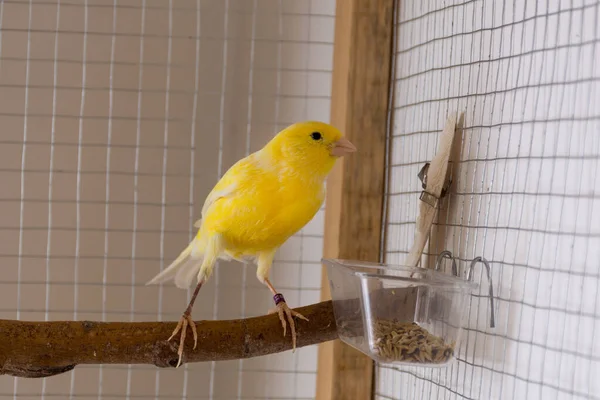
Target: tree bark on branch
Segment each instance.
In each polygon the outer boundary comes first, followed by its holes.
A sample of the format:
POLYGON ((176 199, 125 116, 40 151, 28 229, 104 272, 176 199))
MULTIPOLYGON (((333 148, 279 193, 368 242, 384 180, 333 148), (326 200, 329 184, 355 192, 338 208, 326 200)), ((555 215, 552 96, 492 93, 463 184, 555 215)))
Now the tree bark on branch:
MULTIPOLYGON (((159 367, 174 367, 177 363, 177 340, 167 341, 177 322, 141 322, 131 323, 78 321, 34 322, 7 320, 0 320, 0 376, 4 374, 21 377, 46 377, 69 371, 79 364, 153 364, 159 367)), ((279 316, 274 314, 245 319, 216 321, 198 321, 198 347, 193 351, 193 339, 191 333, 186 339, 186 347, 182 362, 193 362, 242 359, 291 350, 292 343, 289 330, 284 338, 279 316)), ((338 338, 331 300, 296 309, 308 318, 308 322, 296 319, 297 335, 297 348, 328 341, 338 338)))

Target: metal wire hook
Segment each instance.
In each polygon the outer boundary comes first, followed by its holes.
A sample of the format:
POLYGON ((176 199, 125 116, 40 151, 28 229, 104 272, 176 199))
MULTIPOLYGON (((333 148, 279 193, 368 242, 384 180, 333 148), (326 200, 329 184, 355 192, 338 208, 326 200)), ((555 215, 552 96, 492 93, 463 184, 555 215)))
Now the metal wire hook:
POLYGON ((436 259, 435 270, 439 271, 441 264, 443 259, 446 258, 450 259, 452 262, 452 271, 453 275, 458 277, 459 275, 458 270, 455 259, 453 258, 452 254, 449 250, 445 250, 440 253, 436 259))
POLYGON ((491 270, 488 261, 480 256, 473 259, 471 263, 467 272, 466 278, 468 281, 472 281, 473 275, 473 270, 475 265, 479 262, 483 263, 486 269, 487 276, 489 288, 489 295, 491 311, 490 316, 490 327, 493 328, 495 327, 494 302, 493 285, 491 274, 491 270))

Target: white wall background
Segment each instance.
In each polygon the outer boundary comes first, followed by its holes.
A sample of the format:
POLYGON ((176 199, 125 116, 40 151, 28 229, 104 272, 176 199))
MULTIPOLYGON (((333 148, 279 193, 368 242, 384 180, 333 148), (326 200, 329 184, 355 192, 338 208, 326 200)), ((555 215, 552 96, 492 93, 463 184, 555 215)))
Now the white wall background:
MULTIPOLYGON (((177 320, 187 303, 187 294, 171 285, 147 288, 144 284, 178 254, 193 234, 192 226, 207 194, 222 173, 239 158, 262 147, 278 130, 301 119, 329 120, 335 0, 5 0, 0 2, 0 201, 0 257, 4 266, 0 279, 0 318, 31 320, 89 320, 126 321, 177 320)), ((159 370, 151 366, 80 366, 73 372, 47 379, 29 380, 0 376, 0 399, 77 398, 126 399, 134 398, 187 399, 313 399, 316 382, 316 347, 251 360, 187 365, 179 370, 159 370)), ((195 319, 226 319, 265 314, 272 305, 271 293, 255 279, 254 266, 222 263, 213 279, 202 290, 194 310, 195 319)), ((293 307, 318 302, 320 294, 323 212, 282 248, 277 257, 271 279, 293 307)))
POLYGON ((390 172, 388 226, 386 260, 391 263, 402 263, 413 239, 420 184, 416 176, 423 163, 432 159, 448 114, 465 111, 465 128, 453 193, 446 203, 447 216, 434 226, 432 240, 425 252, 434 256, 448 248, 464 263, 482 255, 491 262, 496 294, 496 329, 488 328, 489 313, 485 278, 475 275, 483 287, 479 295, 472 296, 468 327, 458 354, 459 361, 448 369, 395 368, 378 367, 376 399, 600 399, 600 193, 600 5, 596 0, 553 1, 452 0, 447 2, 399 0, 396 33, 394 120, 390 172))

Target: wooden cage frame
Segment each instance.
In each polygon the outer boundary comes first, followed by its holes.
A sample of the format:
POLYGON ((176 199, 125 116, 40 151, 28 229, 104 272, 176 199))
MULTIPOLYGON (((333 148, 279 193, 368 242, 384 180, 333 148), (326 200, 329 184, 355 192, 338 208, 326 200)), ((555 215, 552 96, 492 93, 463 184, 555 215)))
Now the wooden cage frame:
MULTIPOLYGON (((329 178, 326 203, 324 257, 353 259, 378 262, 380 258, 383 218, 387 126, 391 79, 391 73, 394 0, 338 0, 336 6, 331 117, 331 123, 342 131, 357 148, 358 152, 338 163, 329 178)), ((317 400, 371 399, 373 390, 374 363, 370 358, 336 339, 319 345, 317 389, 317 400)), ((331 299, 325 268, 322 274, 322 301, 331 299)))

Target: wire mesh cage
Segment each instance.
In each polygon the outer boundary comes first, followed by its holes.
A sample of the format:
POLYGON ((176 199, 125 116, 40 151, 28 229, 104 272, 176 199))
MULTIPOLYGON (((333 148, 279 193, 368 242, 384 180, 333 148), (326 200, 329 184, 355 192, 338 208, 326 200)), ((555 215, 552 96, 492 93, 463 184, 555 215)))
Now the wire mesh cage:
MULTIPOLYGON (((429 265, 444 250, 449 248, 461 263, 482 256, 489 261, 495 286, 496 328, 488 328, 489 312, 485 290, 471 297, 469 322, 456 364, 444 370, 377 367, 376 399, 600 399, 598 334, 600 327, 598 256, 598 162, 600 158, 599 90, 600 68, 599 32, 600 4, 596 1, 542 1, 520 2, 468 0, 442 3, 434 1, 396 1, 394 49, 394 76, 393 127, 390 132, 391 154, 388 166, 386 262, 403 263, 413 238, 420 183, 416 178, 420 168, 435 154, 439 133, 449 113, 465 112, 465 126, 460 147, 460 158, 453 161, 453 189, 440 210, 425 251, 429 265)), ((485 283, 485 274, 478 274, 475 279, 485 283)))
MULTIPOLYGON (((277 131, 294 122, 306 119, 329 120, 335 1, 195 0, 34 1, 6 0, 0 2, 0 174, 3 189, 0 198, 1 255, 5 266, 0 282, 1 319, 133 321, 178 319, 187 293, 172 286, 147 287, 143 284, 174 258, 194 233, 193 226, 207 193, 231 164, 263 146, 277 131)), ((316 348, 304 348, 296 352, 241 361, 190 364, 177 371, 146 366, 81 366, 69 373, 47 379, 31 380, 0 376, 0 398, 187 398, 191 399, 276 398, 313 399, 316 379, 316 348)), ((317 302, 320 294, 320 259, 323 237, 323 209, 312 222, 285 244, 277 256, 272 275, 294 307, 317 302)), ((272 303, 268 292, 255 278, 253 267, 222 263, 200 297, 194 317, 200 319, 226 319, 265 314, 272 303)))
MULTIPOLYGON (((373 258, 392 264, 403 264, 413 240, 424 166, 436 153, 439 135, 448 115, 465 112, 457 156, 451 160, 452 183, 438 211, 421 264, 434 269, 436 257, 449 250, 460 266, 484 259, 490 269, 473 270, 481 291, 468 297, 468 321, 452 366, 436 369, 375 364, 374 399, 600 399, 600 308, 598 259, 600 246, 597 187, 600 156, 600 49, 600 1, 590 0, 509 2, 500 0, 424 1, 336 0, 4 0, 0 2, 0 176, 0 254, 6 267, 0 279, 0 319, 45 321, 68 320, 124 321, 177 320, 190 294, 169 285, 146 288, 145 283, 171 261, 194 234, 193 225, 208 191, 232 163, 262 147, 278 130, 302 119, 322 120, 337 119, 364 147, 345 166, 340 181, 356 185, 342 190, 336 181, 337 213, 364 206, 363 215, 345 219, 369 229, 359 233, 347 222, 330 229, 336 236, 329 247, 373 258), (383 43, 392 43, 390 88, 377 65, 388 60, 383 43), (384 126, 389 113, 387 138, 375 131, 384 126), (338 76, 333 69, 334 29, 338 76), (389 90, 389 110, 385 109, 383 89, 389 90), (376 176, 358 171, 363 167, 378 171, 376 176), (393 35, 389 32, 393 4, 393 35)), ((189 364, 178 370, 139 365, 83 365, 56 377, 34 380, 0 376, 0 398, 89 398, 292 399, 333 398, 317 387, 317 349, 313 346, 296 351, 243 360, 189 364)), ((294 307, 317 302, 321 295, 321 259, 326 231, 324 209, 300 232, 288 240, 276 257, 272 278, 294 307)), ((264 314, 272 303, 267 289, 254 278, 253 266, 222 262, 199 297, 193 318, 201 320, 230 319, 264 314)), ((331 386, 370 394, 371 365, 338 348, 334 357, 355 362, 356 371, 330 372, 336 361, 319 370, 331 386)))

